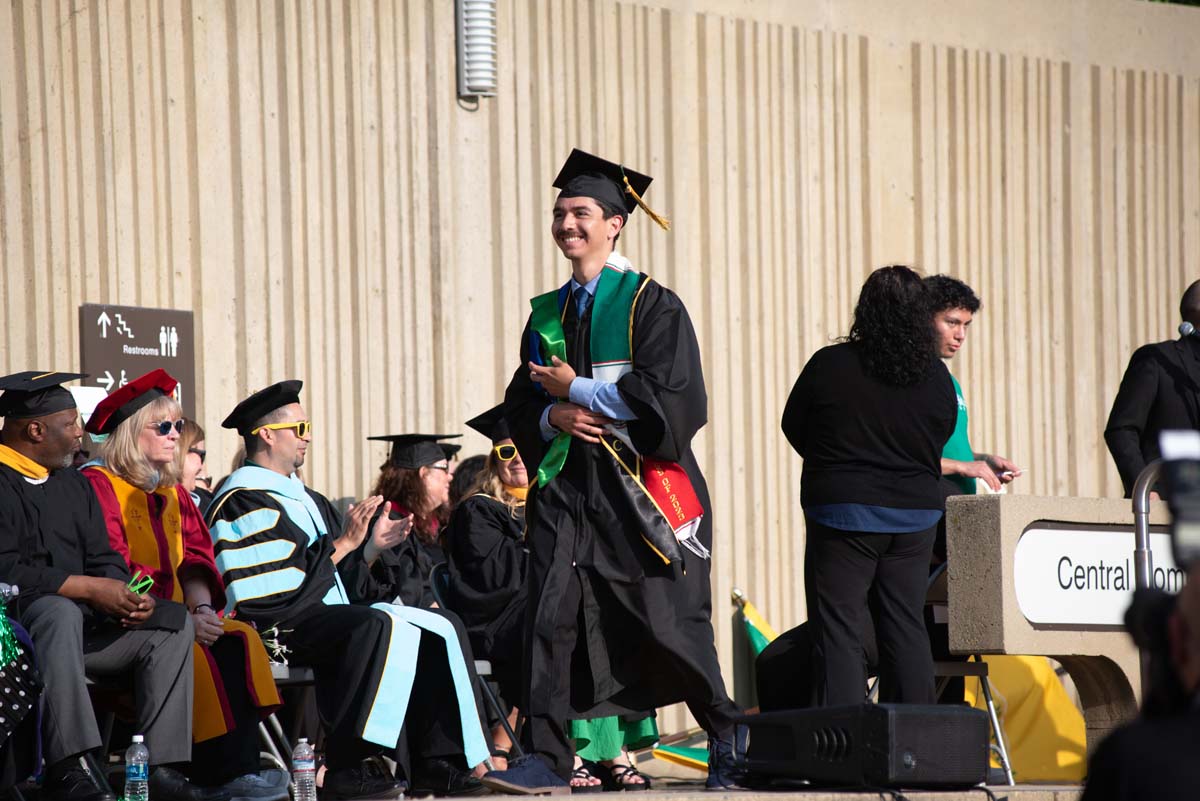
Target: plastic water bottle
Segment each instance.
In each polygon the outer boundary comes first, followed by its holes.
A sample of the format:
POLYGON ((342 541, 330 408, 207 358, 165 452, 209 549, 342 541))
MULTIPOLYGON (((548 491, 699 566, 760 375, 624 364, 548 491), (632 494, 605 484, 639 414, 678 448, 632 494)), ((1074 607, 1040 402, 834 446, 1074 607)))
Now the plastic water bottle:
POLYGON ((144 742, 143 735, 138 734, 133 736, 131 744, 125 754, 125 791, 124 796, 127 801, 148 801, 149 797, 148 781, 149 765, 149 752, 144 742))
MULTIPOLYGON (((317 801, 316 782, 316 760, 314 750, 306 738, 299 738, 292 755, 292 777, 294 785, 294 801, 317 801)), ((130 797, 127 801, 136 801, 130 797)))

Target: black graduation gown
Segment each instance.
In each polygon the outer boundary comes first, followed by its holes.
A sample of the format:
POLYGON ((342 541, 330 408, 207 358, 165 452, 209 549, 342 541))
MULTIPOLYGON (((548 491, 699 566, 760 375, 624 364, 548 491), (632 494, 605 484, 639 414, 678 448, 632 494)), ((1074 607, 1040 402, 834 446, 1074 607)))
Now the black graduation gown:
MULTIPOLYGON (((56 593, 70 575, 82 575, 130 581, 130 574, 122 557, 112 550, 100 507, 89 481, 75 469, 56 470, 42 484, 31 484, 19 472, 0 464, 0 581, 19 586, 20 593, 9 611, 10 617, 19 618, 23 609, 39 598, 56 593)), ((142 627, 179 631, 186 623, 186 607, 159 600, 150 618, 142 627)), ((77 602, 83 614, 85 629, 120 624, 82 602, 77 602)))
POLYGON ((526 582, 526 553, 523 544, 524 512, 519 508, 515 516, 505 504, 487 495, 478 494, 465 499, 454 511, 445 534, 448 562, 449 584, 448 606, 464 621, 475 654, 492 662, 494 672, 505 686, 506 696, 515 698, 512 679, 519 678, 520 671, 522 630, 527 597, 526 582))
MULTIPOLYGON (((130 577, 124 558, 112 550, 100 507, 89 481, 75 469, 55 470, 44 483, 33 484, 7 465, 0 465, 0 581, 18 586, 20 592, 6 611, 16 621, 27 607, 41 597, 56 594, 70 575, 81 575, 129 581, 130 577)), ((27 716, 0 750, 0 787, 8 787, 27 776, 40 763, 41 751, 37 739, 36 716, 27 716)), ((183 605, 160 600, 143 627, 179 631, 186 624, 187 612, 183 605)), ((79 601, 85 631, 120 627, 119 622, 79 601)), ((28 649, 35 650, 23 629, 17 633, 28 649)))
MULTIPOLYGON (((284 629, 311 607, 322 604, 324 598, 334 585, 333 539, 341 530, 341 520, 336 510, 324 496, 309 489, 308 494, 316 505, 331 536, 319 537, 310 547, 308 534, 293 522, 286 511, 270 493, 254 489, 237 489, 210 507, 205 519, 211 530, 217 520, 234 521, 248 514, 265 509, 279 512, 273 525, 237 543, 238 547, 273 540, 288 540, 296 546, 285 559, 224 572, 222 577, 227 588, 236 580, 292 567, 304 574, 303 582, 293 590, 238 601, 237 616, 256 624, 261 632, 277 624, 284 629)), ((348 575, 353 580, 360 575, 352 568, 360 562, 352 554, 342 561, 351 560, 342 571, 344 583, 348 575)), ((220 556, 225 547, 219 540, 215 545, 216 556, 220 556)))
MULTIPOLYGON (((332 760, 341 768, 374 751, 360 739, 372 710, 372 700, 387 662, 390 625, 385 614, 366 605, 385 598, 362 558, 362 548, 344 557, 335 569, 332 559, 334 538, 343 530, 343 520, 330 501, 318 492, 304 488, 317 507, 329 536, 318 537, 310 547, 308 534, 297 526, 269 492, 240 488, 211 506, 208 521, 210 528, 217 519, 231 522, 265 508, 280 512, 273 525, 237 542, 239 547, 275 540, 290 540, 297 546, 286 559, 224 573, 227 586, 234 580, 291 567, 305 572, 301 585, 290 591, 238 602, 238 617, 256 622, 261 632, 277 623, 281 642, 291 649, 295 661, 313 667, 317 679, 316 698, 322 721, 330 733, 328 743, 332 760), (340 574, 349 604, 324 605, 323 600, 334 586, 335 576, 340 574)), ((397 758, 406 763, 408 747, 423 757, 453 757, 463 749, 451 679, 446 668, 445 646, 438 639, 422 635, 417 672, 404 727, 416 726, 420 733, 407 745, 399 740, 397 758)), ((477 685, 470 653, 463 653, 471 682, 477 685)), ((455 625, 461 641, 466 639, 460 624, 455 625)), ((216 550, 219 557, 225 546, 218 541, 216 550)))
MULTIPOLYGON (((453 625, 468 670, 482 729, 487 732, 489 728, 484 702, 474 663, 475 655, 467 628, 457 610, 430 608, 434 600, 429 589, 428 571, 423 581, 419 571, 423 564, 416 559, 422 550, 412 542, 417 538, 410 535, 401 545, 380 555, 373 566, 365 566, 365 543, 354 556, 343 559, 338 567, 351 602, 357 604, 393 603, 398 596, 403 605, 422 608, 447 620, 453 625), (404 556, 397 557, 397 550, 404 556)), ((417 717, 434 719, 438 726, 422 729, 422 736, 408 744, 416 749, 431 748, 444 751, 456 743, 444 733, 453 730, 453 721, 447 722, 453 709, 445 699, 452 699, 450 692, 452 686, 445 673, 444 656, 429 657, 429 652, 440 650, 443 645, 423 635, 422 655, 427 675, 419 676, 421 687, 414 686, 413 704, 417 706, 417 717), (425 647, 426 642, 434 645, 433 649, 425 647)), ((403 753, 405 747, 402 742, 399 750, 403 753)))
POLYGON ((446 561, 443 549, 437 545, 424 542, 413 533, 398 545, 382 553, 370 569, 371 589, 368 596, 372 601, 391 602, 397 598, 406 606, 428 609, 434 602, 430 582, 430 577, 433 567, 446 561))
MULTIPOLYGON (((666 564, 648 547, 621 488, 611 456, 600 446, 573 439, 563 469, 546 487, 534 486, 527 503, 530 599, 526 635, 529 714, 554 715, 555 686, 563 679, 552 674, 554 625, 573 565, 583 584, 583 626, 572 662, 570 718, 632 713, 685 700, 704 706, 729 705, 716 657, 711 618, 710 562, 681 547, 684 563, 666 564)), ((707 488, 689 444, 707 420, 707 400, 697 339, 684 305, 674 293, 642 275, 645 285, 634 309, 632 370, 617 382, 621 396, 637 416, 626 429, 635 447, 644 455, 676 462, 685 470, 705 511, 697 539, 712 550, 712 517, 707 488)), ((521 359, 505 394, 506 417, 523 460, 532 469, 540 463, 548 444, 541 437, 540 418, 550 399, 529 377, 531 331, 528 322, 522 336, 521 359)), ((589 352, 591 308, 579 320, 573 302, 568 302, 563 325, 569 362, 580 376, 592 376, 589 352)))

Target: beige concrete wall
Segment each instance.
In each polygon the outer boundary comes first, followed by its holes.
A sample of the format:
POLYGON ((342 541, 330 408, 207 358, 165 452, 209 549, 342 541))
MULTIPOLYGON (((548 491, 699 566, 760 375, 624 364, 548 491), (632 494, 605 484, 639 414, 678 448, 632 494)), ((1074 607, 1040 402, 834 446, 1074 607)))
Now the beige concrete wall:
POLYGON ((99 302, 193 309, 201 338, 199 407, 217 465, 233 456, 234 439, 213 430, 238 397, 273 380, 302 376, 317 436, 309 476, 333 497, 363 494, 385 452, 362 437, 400 430, 452 430, 497 399, 510 372, 528 297, 566 278, 547 233, 553 172, 572 145, 608 154, 658 177, 647 199, 676 223, 666 235, 636 217, 622 244, 635 263, 681 292, 695 319, 704 351, 711 423, 697 445, 713 491, 718 542, 713 581, 719 638, 728 643, 727 593, 739 583, 779 628, 802 620, 799 461, 776 431, 792 378, 812 351, 845 331, 858 285, 872 267, 897 260, 957 274, 980 290, 986 306, 955 369, 967 391, 976 446, 1006 452, 1031 470, 1015 489, 1046 495, 1114 495, 1120 491, 1099 434, 1126 359, 1135 345, 1171 335, 1179 292, 1200 269, 1200 11, 1140 2, 784 0, 500 0, 500 94, 475 106, 455 101, 451 0, 23 2, 0 3, 0 369, 69 368, 78 361, 77 304, 99 302))

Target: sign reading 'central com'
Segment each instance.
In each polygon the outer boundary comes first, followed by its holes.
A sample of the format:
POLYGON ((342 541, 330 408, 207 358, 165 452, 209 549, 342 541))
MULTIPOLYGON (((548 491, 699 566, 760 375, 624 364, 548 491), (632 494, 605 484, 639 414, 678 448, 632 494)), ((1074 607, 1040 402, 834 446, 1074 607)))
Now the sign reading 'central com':
MULTIPOLYGON (((1058 527, 1048 523, 1034 523, 1022 533, 1014 553, 1014 587, 1020 611, 1032 623, 1063 626, 1086 625, 1122 626, 1125 612, 1131 602, 1136 582, 1134 563, 1134 536, 1132 527, 1058 527)), ((1185 573, 1176 567, 1171 552, 1169 535, 1164 532, 1152 532, 1151 545, 1154 586, 1172 593, 1180 591, 1185 581, 1185 573)))

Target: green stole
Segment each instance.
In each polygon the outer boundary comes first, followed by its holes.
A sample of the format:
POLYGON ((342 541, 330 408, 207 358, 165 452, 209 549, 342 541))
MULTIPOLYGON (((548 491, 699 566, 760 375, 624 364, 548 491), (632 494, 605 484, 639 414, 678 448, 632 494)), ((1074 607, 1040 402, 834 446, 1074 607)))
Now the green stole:
MULTIPOLYGON (((593 376, 597 380, 614 382, 632 369, 632 346, 633 310, 640 287, 640 274, 631 268, 628 260, 614 251, 602 269, 592 305, 589 347, 593 376)), ((530 324, 540 343, 542 364, 552 364, 555 356, 564 362, 568 362, 563 323, 567 303, 575 302, 570 293, 559 289, 534 297, 531 301, 532 310, 530 324)), ((551 442, 537 470, 536 481, 540 487, 547 485, 561 470, 566 460, 572 437, 560 431, 551 442)))

